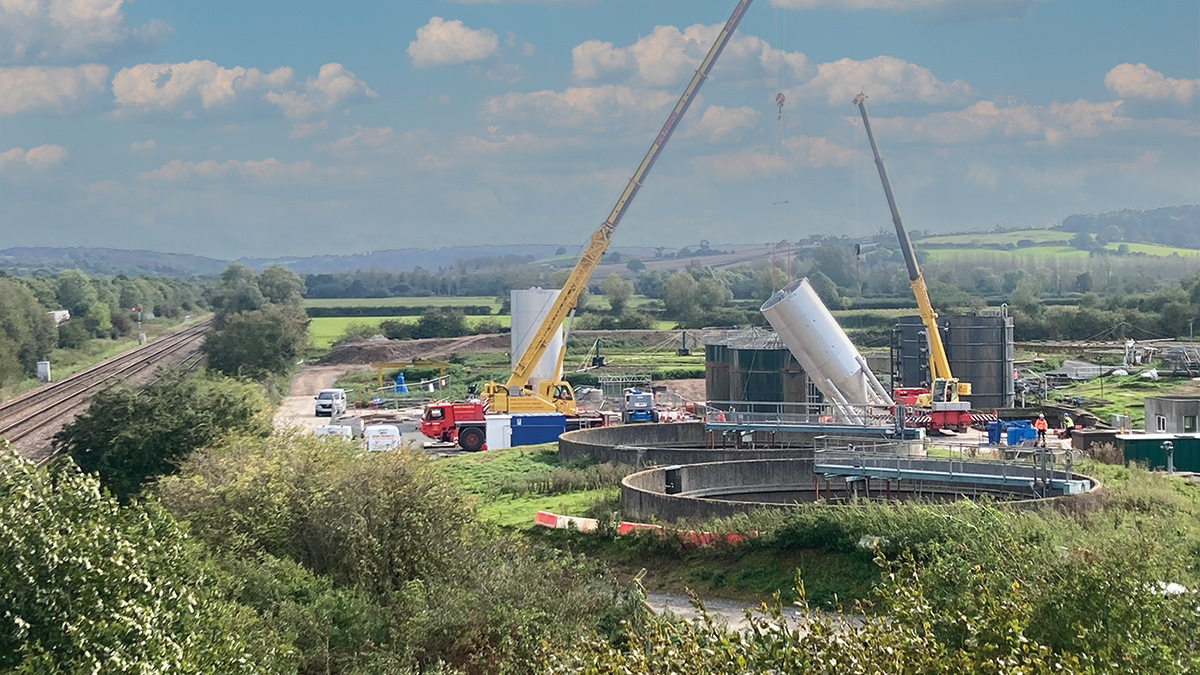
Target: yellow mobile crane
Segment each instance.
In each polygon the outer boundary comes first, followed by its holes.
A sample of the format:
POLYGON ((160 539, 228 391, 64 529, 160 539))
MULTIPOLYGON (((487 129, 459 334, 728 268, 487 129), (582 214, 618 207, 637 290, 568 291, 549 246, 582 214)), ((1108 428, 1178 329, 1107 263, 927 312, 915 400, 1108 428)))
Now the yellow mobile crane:
MULTIPOLYGON (((545 352, 555 333, 575 305, 590 276, 608 247, 612 236, 647 175, 707 78, 717 59, 731 38, 752 0, 740 0, 691 80, 606 220, 591 236, 557 298, 519 359, 506 383, 490 382, 484 385, 482 395, 490 412, 498 413, 519 412, 552 412, 575 413, 575 398, 572 386, 564 381, 543 381, 536 392, 529 384, 530 373, 545 352)), ((561 352, 558 358, 559 365, 564 360, 561 352)))
MULTIPOLYGON (((915 401, 918 406, 930 410, 929 428, 963 430, 971 425, 970 403, 958 400, 960 396, 970 396, 972 384, 960 381, 952 375, 949 363, 937 323, 937 314, 931 305, 926 284, 916 259, 910 239, 898 210, 884 163, 873 135, 865 105, 866 94, 861 93, 854 98, 853 102, 859 109, 882 183, 902 252, 909 274, 910 282, 926 332, 930 353, 929 363, 931 372, 930 390, 919 393, 915 401)), ((898 394, 895 398, 899 402, 906 397, 898 394)))

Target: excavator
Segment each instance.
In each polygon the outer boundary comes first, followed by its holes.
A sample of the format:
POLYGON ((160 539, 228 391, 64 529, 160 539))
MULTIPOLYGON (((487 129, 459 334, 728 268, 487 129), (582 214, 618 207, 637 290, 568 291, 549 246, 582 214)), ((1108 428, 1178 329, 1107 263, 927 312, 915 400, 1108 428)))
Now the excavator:
POLYGON ((971 426, 972 421, 970 401, 960 401, 960 396, 970 396, 971 383, 962 382, 953 376, 937 322, 937 314, 932 306, 926 284, 915 256, 912 244, 899 212, 884 163, 872 131, 865 104, 866 93, 859 93, 852 102, 859 109, 882 183, 909 276, 911 285, 925 330, 930 353, 930 388, 904 388, 895 392, 896 401, 912 400, 920 408, 929 410, 927 428, 934 430, 948 429, 961 432, 971 426))
MULTIPOLYGON (((717 59, 730 40, 752 0, 740 0, 692 78, 607 218, 591 236, 555 301, 545 316, 527 347, 518 360, 506 382, 488 382, 482 387, 481 396, 489 413, 561 412, 570 415, 576 414, 574 390, 567 381, 542 381, 536 389, 529 384, 530 375, 567 316, 574 308, 591 275, 609 246, 612 237, 649 172, 708 77, 717 59)), ((565 342, 557 360, 561 367, 566 347, 565 342)))

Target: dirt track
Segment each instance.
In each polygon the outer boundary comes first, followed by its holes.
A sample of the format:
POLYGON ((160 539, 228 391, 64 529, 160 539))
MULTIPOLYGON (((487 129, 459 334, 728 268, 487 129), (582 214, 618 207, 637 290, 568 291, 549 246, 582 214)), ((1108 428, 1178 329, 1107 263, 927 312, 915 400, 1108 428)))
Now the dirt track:
POLYGON ((284 398, 276 412, 274 419, 274 427, 280 430, 296 427, 310 434, 317 426, 328 424, 328 418, 314 416, 314 396, 322 389, 332 387, 337 378, 344 373, 365 370, 365 366, 334 365, 336 366, 306 366, 292 379, 288 396, 284 398))
MULTIPOLYGON (((476 335, 453 338, 436 338, 405 340, 389 340, 381 337, 348 341, 336 346, 317 363, 320 365, 368 364, 372 362, 391 361, 406 361, 414 359, 439 360, 445 359, 457 353, 508 352, 511 346, 509 333, 476 335)), ((576 331, 571 335, 586 340, 609 338, 629 340, 647 347, 652 347, 680 339, 682 331, 636 330, 618 331, 576 331)), ((723 330, 687 330, 690 340, 701 342, 711 335, 725 334, 723 330)))

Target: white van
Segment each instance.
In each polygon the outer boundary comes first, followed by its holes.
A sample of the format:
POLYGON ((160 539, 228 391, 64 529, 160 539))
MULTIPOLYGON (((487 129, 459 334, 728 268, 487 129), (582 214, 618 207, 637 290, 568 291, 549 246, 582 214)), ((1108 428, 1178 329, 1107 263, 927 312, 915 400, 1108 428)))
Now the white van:
POLYGON ((346 393, 344 389, 332 388, 330 389, 324 389, 316 396, 315 413, 316 416, 333 416, 346 412, 346 393))
POLYGON ((365 426, 364 435, 368 451, 383 451, 399 449, 402 442, 402 435, 398 426, 394 425, 381 424, 365 426))
POLYGON ((347 440, 353 439, 353 431, 352 427, 344 425, 323 425, 315 428, 314 435, 320 438, 341 438, 347 440))

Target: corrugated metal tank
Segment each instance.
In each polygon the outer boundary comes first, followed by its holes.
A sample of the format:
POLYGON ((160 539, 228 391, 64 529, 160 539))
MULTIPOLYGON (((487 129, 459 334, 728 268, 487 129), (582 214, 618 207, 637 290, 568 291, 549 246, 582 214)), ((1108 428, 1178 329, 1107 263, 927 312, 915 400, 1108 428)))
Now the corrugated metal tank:
POLYGON ((820 400, 810 400, 808 378, 797 360, 775 335, 761 331, 755 331, 748 333, 736 332, 725 336, 722 341, 706 344, 706 399, 710 401, 815 402, 820 400))
MULTIPOLYGON (((511 316, 511 366, 515 366, 518 358, 532 340, 535 333, 557 297, 560 291, 552 289, 531 288, 523 290, 512 290, 510 294, 511 316)), ((532 371, 529 380, 530 384, 536 389, 538 383, 544 380, 557 381, 561 379, 561 365, 557 362, 563 343, 563 332, 560 326, 545 352, 532 371)))
POLYGON ((805 370, 829 400, 840 398, 828 389, 831 384, 848 404, 889 406, 893 403, 887 393, 875 382, 862 356, 818 297, 806 278, 802 278, 774 294, 762 307, 762 313, 805 370))
MULTIPOLYGON (((1008 408, 1014 405, 1014 351, 1012 318, 1007 316, 939 315, 938 322, 952 372, 960 381, 972 383, 972 395, 963 399, 969 400, 975 409, 1008 408)), ((900 317, 893 335, 893 378, 897 386, 913 387, 928 382, 930 376, 925 328, 919 316, 900 317)))

